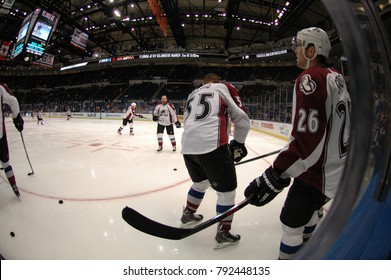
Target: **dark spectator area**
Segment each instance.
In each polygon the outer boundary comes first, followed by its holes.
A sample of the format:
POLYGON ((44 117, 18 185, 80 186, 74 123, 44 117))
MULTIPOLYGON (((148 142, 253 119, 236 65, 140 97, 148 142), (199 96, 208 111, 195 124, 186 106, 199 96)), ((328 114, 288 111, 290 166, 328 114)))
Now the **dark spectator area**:
POLYGON ((129 67, 106 67, 102 69, 85 71, 81 70, 51 74, 3 76, 1 78, 11 88, 21 105, 23 111, 33 111, 42 110, 50 112, 65 112, 69 107, 72 111, 89 112, 123 112, 131 102, 137 102, 140 110, 146 113, 151 111, 162 95, 167 95, 177 108, 178 112, 182 113, 185 100, 190 92, 202 84, 202 78, 209 73, 216 73, 225 81, 233 83, 240 90, 240 94, 251 118, 287 122, 291 121, 292 86, 295 78, 300 71, 297 67, 226 66, 201 66, 189 64, 167 65, 159 65, 152 64, 129 67))

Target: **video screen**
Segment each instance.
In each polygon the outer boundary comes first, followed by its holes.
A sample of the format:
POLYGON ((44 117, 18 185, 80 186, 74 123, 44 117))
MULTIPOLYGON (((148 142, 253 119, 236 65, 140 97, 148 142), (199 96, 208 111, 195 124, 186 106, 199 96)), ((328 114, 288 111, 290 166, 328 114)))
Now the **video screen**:
POLYGON ((17 38, 17 42, 18 42, 24 38, 26 36, 27 32, 30 22, 27 22, 20 30, 17 38))
POLYGON ((13 56, 16 57, 23 51, 24 44, 25 43, 22 42, 18 43, 15 47, 13 52, 13 56))
POLYGON ((46 42, 49 36, 52 26, 49 25, 43 22, 38 20, 34 27, 33 32, 32 30, 32 35, 45 41, 46 42))

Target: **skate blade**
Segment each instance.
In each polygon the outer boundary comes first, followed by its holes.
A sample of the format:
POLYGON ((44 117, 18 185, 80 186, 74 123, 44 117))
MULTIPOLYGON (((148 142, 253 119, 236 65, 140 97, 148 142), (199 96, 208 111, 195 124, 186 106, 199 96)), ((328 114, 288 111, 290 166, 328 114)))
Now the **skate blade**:
POLYGON ((238 241, 233 243, 228 242, 224 243, 220 243, 216 242, 217 243, 215 247, 214 246, 214 250, 224 249, 224 248, 236 245, 240 242, 238 241))

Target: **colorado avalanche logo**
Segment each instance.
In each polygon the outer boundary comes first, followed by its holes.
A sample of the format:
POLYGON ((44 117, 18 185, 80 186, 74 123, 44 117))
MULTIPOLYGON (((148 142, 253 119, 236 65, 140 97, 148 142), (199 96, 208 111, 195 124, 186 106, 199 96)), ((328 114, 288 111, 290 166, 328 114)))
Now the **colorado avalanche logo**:
POLYGON ((301 78, 299 86, 300 91, 304 93, 306 95, 312 94, 316 89, 317 87, 316 83, 314 82, 309 74, 306 74, 301 78))

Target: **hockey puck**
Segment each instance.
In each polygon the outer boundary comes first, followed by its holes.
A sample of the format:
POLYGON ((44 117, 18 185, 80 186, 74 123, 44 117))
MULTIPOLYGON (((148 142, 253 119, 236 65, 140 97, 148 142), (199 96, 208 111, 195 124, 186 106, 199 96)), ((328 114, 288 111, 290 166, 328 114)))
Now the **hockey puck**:
POLYGON ((59 204, 63 204, 63 200, 59 200, 58 204, 59 202, 59 204))
POLYGON ((175 171, 177 171, 177 168, 172 169, 175 171))
POLYGON ((15 233, 14 232, 10 232, 11 237, 14 237, 15 235, 15 233))

